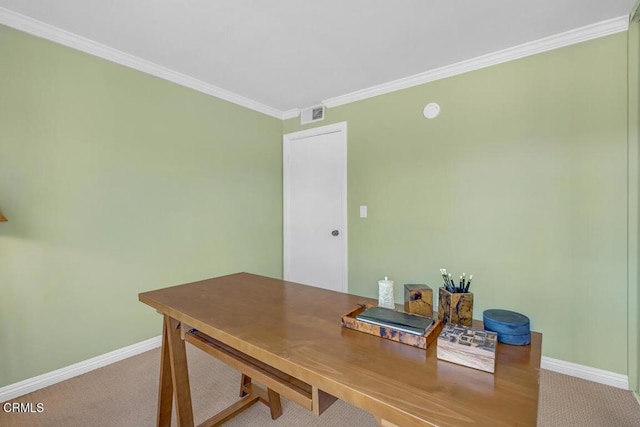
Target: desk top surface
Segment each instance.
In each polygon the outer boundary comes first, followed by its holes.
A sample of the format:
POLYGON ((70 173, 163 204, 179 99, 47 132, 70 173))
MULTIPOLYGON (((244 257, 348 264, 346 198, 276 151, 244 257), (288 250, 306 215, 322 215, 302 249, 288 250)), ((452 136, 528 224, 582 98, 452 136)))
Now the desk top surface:
POLYGON ((536 426, 542 335, 533 331, 531 345, 524 346, 497 345, 495 375, 437 359, 435 342, 426 351, 342 327, 340 321, 342 316, 362 303, 376 304, 375 300, 245 273, 239 273, 227 276, 141 293, 140 301, 216 339, 341 399, 402 426, 436 425, 441 426, 489 425, 496 426, 536 426))

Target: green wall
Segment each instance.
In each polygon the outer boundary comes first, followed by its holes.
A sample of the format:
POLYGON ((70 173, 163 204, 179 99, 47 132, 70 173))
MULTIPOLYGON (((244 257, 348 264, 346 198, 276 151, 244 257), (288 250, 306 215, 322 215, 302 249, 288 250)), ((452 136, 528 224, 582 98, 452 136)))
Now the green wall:
MULTIPOLYGON (((296 119, 281 121, 103 60, 0 26, 0 209, 10 220, 0 225, 0 387, 93 357, 160 334, 160 319, 153 310, 136 301, 141 291, 238 271, 282 277, 282 181, 281 134, 303 129, 296 119)), ((621 33, 327 110, 327 119, 318 125, 348 121, 349 291, 375 297, 378 279, 387 274, 398 283, 421 282, 439 286, 438 268, 445 267, 457 274, 474 274, 475 314, 496 306, 529 314, 534 329, 543 332, 545 356, 630 375, 639 361, 627 361, 639 352, 629 347, 634 329, 628 266, 628 180, 633 163, 628 155, 627 35, 621 33), (433 100, 441 105, 442 113, 435 121, 423 118, 422 107, 433 100), (358 205, 369 205, 369 219, 358 218, 358 205)))
MULTIPOLYGON (((348 184, 349 292, 375 297, 379 278, 387 275, 399 284, 411 282, 440 286, 439 268, 474 275, 475 317, 481 317, 485 308, 506 308, 529 315, 534 329, 544 333, 543 352, 546 356, 624 374, 627 370, 627 37, 621 33, 326 110, 328 119, 318 125, 348 121, 348 184), (443 110, 436 120, 426 120, 421 111, 428 102, 438 102, 443 110), (358 218, 358 205, 368 205, 369 218, 358 218)), ((293 119, 284 122, 284 133, 305 129, 293 119)), ((402 288, 396 287, 396 299, 402 299, 402 288)))
POLYGON ((0 26, 0 209, 10 220, 0 225, 0 387, 63 367, 161 334, 161 319, 154 310, 137 301, 138 292, 244 270, 277 277, 282 277, 282 198, 281 121, 118 65, 0 26))

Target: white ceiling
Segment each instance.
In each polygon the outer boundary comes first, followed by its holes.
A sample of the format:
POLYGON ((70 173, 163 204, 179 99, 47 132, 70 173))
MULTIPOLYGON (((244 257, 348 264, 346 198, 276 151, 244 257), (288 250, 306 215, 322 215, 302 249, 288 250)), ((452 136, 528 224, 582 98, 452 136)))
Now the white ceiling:
POLYGON ((320 1, 282 0, 0 0, 0 7, 51 25, 265 105, 281 112, 318 104, 322 101, 578 28, 629 14, 636 0, 327 0, 320 1))

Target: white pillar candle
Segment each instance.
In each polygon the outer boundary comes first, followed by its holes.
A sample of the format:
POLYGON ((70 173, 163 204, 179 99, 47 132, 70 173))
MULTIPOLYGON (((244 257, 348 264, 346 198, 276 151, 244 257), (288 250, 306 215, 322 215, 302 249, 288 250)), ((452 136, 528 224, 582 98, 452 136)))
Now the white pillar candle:
POLYGON ((378 281, 379 287, 379 307, 382 307, 391 309, 395 309, 394 296, 394 281, 388 280, 388 276, 384 278, 386 279, 378 281))

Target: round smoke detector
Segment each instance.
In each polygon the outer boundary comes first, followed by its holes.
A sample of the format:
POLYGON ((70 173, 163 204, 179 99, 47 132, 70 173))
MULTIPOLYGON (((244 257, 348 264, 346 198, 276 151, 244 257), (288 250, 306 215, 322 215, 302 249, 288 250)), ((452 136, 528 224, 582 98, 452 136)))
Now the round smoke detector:
POLYGON ((424 116, 428 119, 432 119, 438 116, 440 112, 440 107, 437 103, 433 103, 433 102, 426 105, 423 111, 424 116))

